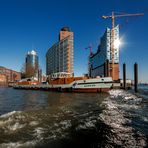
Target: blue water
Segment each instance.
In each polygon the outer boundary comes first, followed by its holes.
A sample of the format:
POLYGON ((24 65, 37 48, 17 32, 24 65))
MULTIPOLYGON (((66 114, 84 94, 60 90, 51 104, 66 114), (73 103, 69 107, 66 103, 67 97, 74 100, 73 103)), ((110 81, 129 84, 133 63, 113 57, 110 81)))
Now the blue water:
POLYGON ((0 147, 44 147, 59 148, 64 147, 68 148, 71 147, 88 147, 92 148, 103 147, 147 147, 148 129, 148 86, 140 85, 138 94, 135 94, 132 90, 128 91, 120 90, 112 90, 108 93, 63 93, 43 91, 21 90, 16 90, 12 88, 0 88, 0 147))

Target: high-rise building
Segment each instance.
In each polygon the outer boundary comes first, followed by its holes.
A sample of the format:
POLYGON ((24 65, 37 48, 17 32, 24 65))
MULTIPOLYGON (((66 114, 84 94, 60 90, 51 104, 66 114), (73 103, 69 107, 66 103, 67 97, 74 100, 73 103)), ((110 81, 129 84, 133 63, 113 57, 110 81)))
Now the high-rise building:
POLYGON ((59 41, 56 43, 50 48, 48 50, 46 54, 46 74, 49 76, 56 73, 61 73, 66 74, 73 75, 74 70, 73 69, 73 31, 72 33, 69 27, 63 27, 60 31, 59 37, 59 41))
POLYGON ((119 26, 116 26, 114 29, 114 62, 113 66, 114 70, 112 75, 111 70, 112 58, 111 47, 112 41, 111 29, 109 28, 107 28, 104 34, 101 38, 100 40, 100 44, 99 45, 96 53, 89 57, 89 74, 91 77, 102 76, 102 77, 107 76, 111 76, 113 80, 118 80, 119 78, 119 47, 116 42, 120 41, 119 40, 119 26))
POLYGON ((26 64, 25 62, 26 69, 26 73, 25 71, 26 77, 38 77, 38 68, 39 70, 38 57, 36 51, 32 50, 33 51, 28 52, 26 56, 26 64))

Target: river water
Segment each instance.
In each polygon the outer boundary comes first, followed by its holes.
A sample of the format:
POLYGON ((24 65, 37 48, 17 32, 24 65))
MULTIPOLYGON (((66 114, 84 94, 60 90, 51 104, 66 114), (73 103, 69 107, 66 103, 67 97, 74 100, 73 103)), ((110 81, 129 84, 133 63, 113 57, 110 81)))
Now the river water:
POLYGON ((4 148, 11 147, 39 147, 62 148, 68 148, 83 147, 87 148, 108 147, 106 148, 115 147, 147 147, 148 140, 148 87, 144 86, 140 86, 139 94, 134 94, 132 90, 128 91, 120 90, 112 90, 108 93, 63 93, 43 91, 21 90, 16 90, 12 88, 0 88, 0 147, 4 148))

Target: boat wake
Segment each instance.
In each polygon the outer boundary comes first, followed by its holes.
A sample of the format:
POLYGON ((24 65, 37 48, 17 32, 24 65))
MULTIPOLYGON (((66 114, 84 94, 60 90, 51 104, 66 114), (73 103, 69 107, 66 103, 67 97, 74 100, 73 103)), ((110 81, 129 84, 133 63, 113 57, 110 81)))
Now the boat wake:
MULTIPOLYGON (((94 102, 91 104, 87 102, 83 102, 83 107, 80 105, 81 101, 73 105, 69 104, 66 106, 60 106, 55 108, 51 108, 28 111, 14 111, 0 116, 0 147, 6 148, 11 147, 17 148, 18 147, 48 147, 52 148, 57 147, 73 148, 80 145, 86 148, 111 147, 147 147, 147 124, 148 120, 147 115, 143 115, 141 111, 142 106, 143 98, 137 96, 123 90, 110 90, 110 96, 108 96, 100 103, 94 105, 94 102), (139 119, 143 124, 143 130, 140 130, 141 125, 139 123, 139 119)), ((98 101, 99 102, 101 98, 98 97, 98 101)))
POLYGON ((146 144, 147 139, 145 135, 141 132, 137 130, 133 127, 131 126, 133 121, 131 117, 137 115, 133 113, 132 114, 131 109, 134 113, 134 110, 137 110, 141 108, 140 104, 142 103, 142 98, 140 98, 126 91, 122 90, 111 90, 110 93, 110 97, 106 98, 101 105, 105 108, 101 114, 100 115, 101 120, 107 125, 111 127, 111 129, 107 136, 106 134, 107 140, 107 145, 111 146, 113 144, 117 146, 130 147, 146 147, 147 143, 146 144))
MULTIPOLYGON (((47 146, 53 147, 57 146, 60 147, 66 144, 61 142, 64 138, 66 141, 70 141, 70 143, 73 143, 73 139, 74 139, 78 138, 76 133, 80 133, 81 130, 86 131, 90 129, 95 129, 96 127, 95 128, 97 121, 98 113, 100 113, 96 110, 94 111, 90 111, 83 113, 79 114, 78 112, 73 112, 69 110, 71 109, 62 108, 61 107, 59 112, 55 114, 54 113, 50 114, 49 111, 45 111, 33 112, 20 112, 14 111, 0 116, 0 133, 1 131, 0 140, 0 147, 13 147, 18 148, 16 147, 47 146), (95 111, 95 116, 94 114, 95 111)), ((86 135, 88 134, 87 132, 86 135)))

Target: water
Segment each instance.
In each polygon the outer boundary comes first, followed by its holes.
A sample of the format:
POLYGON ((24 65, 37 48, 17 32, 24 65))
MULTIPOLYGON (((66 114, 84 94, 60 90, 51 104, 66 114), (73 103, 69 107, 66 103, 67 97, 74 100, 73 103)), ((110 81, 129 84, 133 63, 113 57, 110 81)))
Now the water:
POLYGON ((108 93, 62 93, 43 91, 21 90, 17 90, 10 88, 0 88, 0 147, 39 147, 62 148, 87 147, 91 148, 104 147, 147 147, 148 129, 148 88, 142 85, 138 94, 134 94, 132 91, 126 92, 122 90, 112 90, 108 93))

